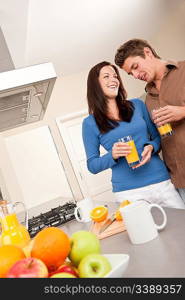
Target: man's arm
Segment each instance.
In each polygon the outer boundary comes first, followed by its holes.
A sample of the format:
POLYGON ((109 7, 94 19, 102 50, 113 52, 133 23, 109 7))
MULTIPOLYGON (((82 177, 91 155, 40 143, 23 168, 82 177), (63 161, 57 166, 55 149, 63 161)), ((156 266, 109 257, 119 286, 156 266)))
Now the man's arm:
POLYGON ((181 120, 185 118, 185 106, 174 106, 168 105, 164 107, 163 107, 156 111, 152 114, 154 121, 154 123, 158 125, 159 126, 163 125, 163 124, 181 120))

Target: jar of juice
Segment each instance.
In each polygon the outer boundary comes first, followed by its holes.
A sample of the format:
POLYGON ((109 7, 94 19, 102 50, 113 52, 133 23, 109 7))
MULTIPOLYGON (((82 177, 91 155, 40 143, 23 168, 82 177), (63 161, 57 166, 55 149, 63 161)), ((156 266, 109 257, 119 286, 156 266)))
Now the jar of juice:
POLYGON ((1 245, 6 245, 10 244, 19 246, 23 249, 29 243, 31 238, 27 229, 28 221, 28 214, 23 203, 21 202, 17 202, 13 204, 4 200, 0 202, 0 213, 1 233, 1 245), (24 206, 25 218, 25 225, 19 223, 19 221, 15 212, 15 208, 18 204, 22 204, 24 206))

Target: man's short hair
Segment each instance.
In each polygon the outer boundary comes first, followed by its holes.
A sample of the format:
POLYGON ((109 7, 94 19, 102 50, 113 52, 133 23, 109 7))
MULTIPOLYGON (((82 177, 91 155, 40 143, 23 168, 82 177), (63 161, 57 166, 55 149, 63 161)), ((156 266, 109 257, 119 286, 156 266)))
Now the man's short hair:
POLYGON ((118 48, 115 57, 115 64, 119 66, 121 68, 123 65, 126 59, 131 56, 140 56, 144 58, 145 58, 144 49, 146 47, 147 47, 151 50, 153 54, 156 58, 160 58, 156 52, 150 45, 146 40, 138 39, 131 39, 126 42, 118 48))

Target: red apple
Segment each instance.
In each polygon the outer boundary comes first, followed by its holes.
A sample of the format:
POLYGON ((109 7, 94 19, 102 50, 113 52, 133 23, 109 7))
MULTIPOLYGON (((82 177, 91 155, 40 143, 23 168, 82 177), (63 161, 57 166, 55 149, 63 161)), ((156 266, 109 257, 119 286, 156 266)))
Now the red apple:
POLYGON ((46 266, 40 259, 29 257, 30 258, 25 258, 18 261, 12 266, 7 274, 6 278, 44 278, 48 277, 48 270, 46 266))
POLYGON ((73 275, 76 277, 79 277, 77 269, 74 266, 70 265, 72 264, 67 262, 62 265, 55 271, 49 274, 49 277, 53 276, 54 274, 63 273, 63 272, 72 274, 73 275))

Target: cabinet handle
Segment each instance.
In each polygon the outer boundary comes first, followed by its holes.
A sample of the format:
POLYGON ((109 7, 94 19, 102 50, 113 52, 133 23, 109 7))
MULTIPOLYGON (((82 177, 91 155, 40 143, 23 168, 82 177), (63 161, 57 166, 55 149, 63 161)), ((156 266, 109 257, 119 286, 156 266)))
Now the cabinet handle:
POLYGON ((22 99, 23 102, 28 101, 29 101, 29 95, 25 95, 27 96, 23 96, 22 99))

